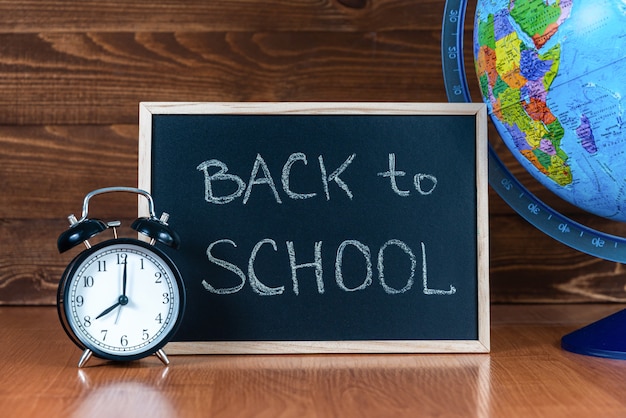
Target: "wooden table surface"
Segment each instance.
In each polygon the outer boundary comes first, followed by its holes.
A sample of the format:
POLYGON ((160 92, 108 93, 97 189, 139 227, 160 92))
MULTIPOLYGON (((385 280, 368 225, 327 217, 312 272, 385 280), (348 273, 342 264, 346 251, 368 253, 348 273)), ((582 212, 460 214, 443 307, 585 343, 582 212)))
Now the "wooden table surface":
POLYGON ((448 355, 354 355, 170 356, 171 364, 165 368, 155 357, 128 364, 114 364, 93 358, 83 370, 76 367, 80 352, 65 336, 53 307, 0 307, 0 416, 84 417, 136 416, 151 417, 247 417, 414 417, 418 416, 457 417, 626 417, 626 361, 595 358, 569 353, 560 349, 560 337, 577 328, 625 307, 621 305, 497 305, 492 307, 492 354, 448 355))

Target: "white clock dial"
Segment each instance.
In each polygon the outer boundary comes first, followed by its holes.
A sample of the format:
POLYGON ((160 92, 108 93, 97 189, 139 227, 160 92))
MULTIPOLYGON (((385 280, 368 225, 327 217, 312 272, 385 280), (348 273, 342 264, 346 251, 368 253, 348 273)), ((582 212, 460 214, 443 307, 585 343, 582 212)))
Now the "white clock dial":
POLYGON ((63 300, 67 324, 81 343, 96 354, 108 358, 133 358, 153 353, 162 346, 176 326, 181 312, 181 291, 175 270, 155 249, 139 241, 122 239, 94 247, 83 258, 79 258, 69 269, 63 300))

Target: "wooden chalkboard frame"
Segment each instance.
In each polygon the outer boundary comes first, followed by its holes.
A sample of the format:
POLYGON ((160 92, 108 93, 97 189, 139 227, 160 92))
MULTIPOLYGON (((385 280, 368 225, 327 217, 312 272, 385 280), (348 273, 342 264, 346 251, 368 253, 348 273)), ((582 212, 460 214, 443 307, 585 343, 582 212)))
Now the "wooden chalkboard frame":
MULTIPOLYGON (((333 341, 171 341, 166 348, 169 354, 269 354, 292 353, 486 353, 490 351, 489 280, 487 146, 487 120, 486 109, 483 104, 415 103, 200 103, 175 102, 145 102, 140 104, 139 143, 139 162, 138 187, 151 192, 153 171, 155 164, 152 157, 153 116, 159 115, 246 115, 378 115, 471 116, 475 118, 475 165, 477 217, 476 221, 477 265, 476 277, 477 283, 477 298, 478 338, 474 340, 385 340, 333 341)), ((144 201, 139 199, 139 216, 145 216, 148 212, 144 201)))

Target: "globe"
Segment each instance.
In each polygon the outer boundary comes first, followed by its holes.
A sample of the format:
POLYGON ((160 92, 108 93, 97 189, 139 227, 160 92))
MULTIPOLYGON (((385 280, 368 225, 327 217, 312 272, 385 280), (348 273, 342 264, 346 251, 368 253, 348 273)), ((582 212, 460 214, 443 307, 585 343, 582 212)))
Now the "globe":
MULTIPOLYGON (((501 138, 523 167, 547 188, 565 200, 591 213, 619 221, 626 221, 626 128, 624 121, 626 80, 626 0, 478 0, 474 24, 473 53, 479 88, 491 119, 501 138)), ((527 190, 510 172, 490 145, 489 150, 489 183, 511 207, 538 229, 563 243, 588 254, 622 263, 626 262, 626 239, 589 228, 570 219, 549 207, 527 190)), ((463 58, 463 29, 467 0, 446 0, 442 29, 442 65, 447 96, 450 102, 471 102, 463 58)), ((565 350, 581 354, 626 360, 626 308, 616 313, 562 337, 561 345, 565 350)))
POLYGON ((501 138, 523 167, 544 186, 563 199, 593 214, 620 221, 626 221, 626 87, 626 2, 622 0, 478 0, 474 24, 473 55, 480 91, 492 121, 501 138))

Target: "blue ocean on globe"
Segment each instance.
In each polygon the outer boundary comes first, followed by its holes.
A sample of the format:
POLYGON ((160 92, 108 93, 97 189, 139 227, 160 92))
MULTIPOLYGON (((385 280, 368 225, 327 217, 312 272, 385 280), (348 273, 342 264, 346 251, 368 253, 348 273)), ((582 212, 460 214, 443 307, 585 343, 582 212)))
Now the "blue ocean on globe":
POLYGON ((561 198, 591 213, 615 220, 626 221, 626 102, 626 1, 614 0, 478 0, 474 31, 474 58, 481 92, 491 118, 504 142, 522 165, 542 184, 561 198))

